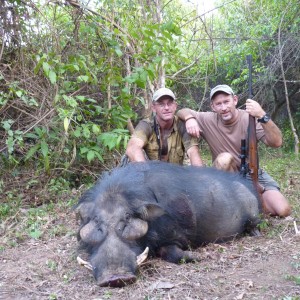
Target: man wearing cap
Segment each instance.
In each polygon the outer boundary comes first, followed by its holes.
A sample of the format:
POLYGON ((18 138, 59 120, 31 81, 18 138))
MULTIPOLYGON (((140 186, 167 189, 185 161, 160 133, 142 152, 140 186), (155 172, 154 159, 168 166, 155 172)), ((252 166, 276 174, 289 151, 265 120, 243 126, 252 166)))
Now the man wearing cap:
POLYGON ((192 165, 198 166, 202 166, 201 158, 199 153, 198 138, 193 138, 187 133, 184 122, 180 121, 175 114, 177 107, 174 94, 169 88, 160 88, 153 94, 152 109, 154 118, 141 120, 136 127, 127 145, 126 154, 130 161, 146 161, 145 152, 148 159, 153 160, 160 160, 174 163, 183 164, 185 151, 186 152, 192 165))
MULTIPOLYGON (((179 110, 177 114, 180 119, 186 122, 187 132, 193 136, 198 138, 201 136, 209 145, 212 157, 213 165, 218 168, 229 171, 239 171, 241 162, 240 157, 241 140, 246 138, 249 120, 249 114, 257 118, 256 129, 256 136, 258 141, 261 141, 270 147, 277 148, 282 145, 282 135, 280 130, 270 118, 270 117, 262 108, 259 103, 251 99, 246 99, 246 110, 237 109, 238 98, 233 91, 228 85, 218 85, 211 90, 210 94, 211 106, 212 112, 197 112, 186 108, 179 110)), ((272 215, 284 217, 290 215, 291 208, 286 198, 280 192, 278 184, 264 170, 259 170, 259 183, 265 188, 262 197, 268 213, 272 215)))

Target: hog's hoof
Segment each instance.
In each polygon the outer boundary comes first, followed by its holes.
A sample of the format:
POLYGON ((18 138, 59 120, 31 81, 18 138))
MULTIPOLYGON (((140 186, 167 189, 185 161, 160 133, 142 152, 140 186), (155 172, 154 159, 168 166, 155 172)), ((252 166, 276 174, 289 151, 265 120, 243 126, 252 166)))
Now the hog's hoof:
POLYGON ((132 274, 124 274, 120 275, 112 275, 108 278, 105 279, 98 282, 99 286, 105 287, 103 286, 114 287, 123 287, 126 285, 134 283, 136 280, 136 276, 132 274))

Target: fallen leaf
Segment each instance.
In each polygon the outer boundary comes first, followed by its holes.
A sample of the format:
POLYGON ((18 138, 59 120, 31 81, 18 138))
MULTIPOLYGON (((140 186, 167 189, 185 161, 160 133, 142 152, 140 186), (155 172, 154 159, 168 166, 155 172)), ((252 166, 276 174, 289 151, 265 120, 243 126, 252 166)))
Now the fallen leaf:
POLYGON ((159 281, 155 282, 151 287, 151 289, 172 289, 174 286, 175 285, 169 282, 159 281))
POLYGON ((244 292, 242 293, 235 298, 238 300, 244 299, 243 298, 245 294, 244 292))

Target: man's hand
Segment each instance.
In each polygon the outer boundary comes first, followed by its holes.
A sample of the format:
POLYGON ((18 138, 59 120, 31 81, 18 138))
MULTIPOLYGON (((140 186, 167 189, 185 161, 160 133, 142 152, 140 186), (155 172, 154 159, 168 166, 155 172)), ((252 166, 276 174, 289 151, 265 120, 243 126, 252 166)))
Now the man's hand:
POLYGON ((258 118, 262 118, 266 113, 262 108, 259 103, 251 99, 247 99, 246 102, 246 111, 252 116, 258 118))
MULTIPOLYGON (((271 147, 276 148, 280 147, 282 144, 282 134, 280 130, 275 123, 271 120, 270 120, 266 123, 261 123, 265 133, 265 139, 264 143, 271 147)), ((259 103, 251 99, 247 99, 246 102, 246 111, 251 115, 254 117, 258 118, 262 118, 266 113, 261 107, 259 103)))
POLYGON ((126 151, 126 155, 129 157, 130 161, 135 162, 141 162, 146 161, 143 149, 144 147, 144 141, 139 138, 132 136, 129 141, 127 145, 126 151))
POLYGON ((198 123, 196 119, 194 118, 188 118, 185 124, 186 125, 186 129, 187 131, 191 136, 199 138, 200 136, 200 128, 198 123))

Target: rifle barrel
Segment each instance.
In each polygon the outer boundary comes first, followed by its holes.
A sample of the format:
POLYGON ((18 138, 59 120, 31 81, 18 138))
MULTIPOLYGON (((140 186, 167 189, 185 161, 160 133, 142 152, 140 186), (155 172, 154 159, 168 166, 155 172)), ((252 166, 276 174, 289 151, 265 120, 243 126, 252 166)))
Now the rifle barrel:
POLYGON ((251 100, 253 96, 252 85, 252 55, 247 55, 246 57, 249 71, 248 82, 248 89, 249 93, 249 97, 251 100))

